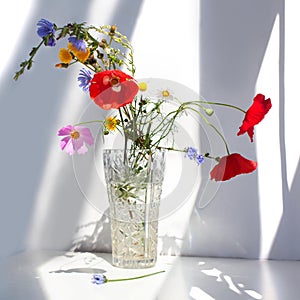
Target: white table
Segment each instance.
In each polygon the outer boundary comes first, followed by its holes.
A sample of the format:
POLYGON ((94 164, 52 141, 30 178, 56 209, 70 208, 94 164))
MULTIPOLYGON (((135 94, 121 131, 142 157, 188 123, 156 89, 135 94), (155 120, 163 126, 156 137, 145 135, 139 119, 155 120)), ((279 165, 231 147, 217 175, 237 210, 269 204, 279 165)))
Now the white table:
POLYGON ((91 300, 95 299, 114 300, 183 300, 187 299, 206 300, 216 299, 225 300, 263 299, 270 300, 300 300, 300 261, 265 261, 238 259, 195 257, 183 257, 165 256, 159 257, 157 265, 153 268, 138 270, 116 268, 111 265, 111 254, 106 254, 42 251, 38 252, 22 253, 11 257, 0 263, 0 300, 91 300), (146 278, 122 282, 114 282, 97 285, 91 283, 92 274, 103 273, 110 279, 122 277, 129 277, 141 275, 165 269, 166 272, 146 278))

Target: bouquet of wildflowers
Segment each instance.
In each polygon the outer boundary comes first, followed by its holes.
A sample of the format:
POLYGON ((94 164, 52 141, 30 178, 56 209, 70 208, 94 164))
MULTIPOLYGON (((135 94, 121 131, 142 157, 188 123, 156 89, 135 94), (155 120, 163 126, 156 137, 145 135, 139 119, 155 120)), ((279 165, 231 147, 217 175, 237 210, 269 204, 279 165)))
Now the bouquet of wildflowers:
POLYGON ((257 163, 244 157, 238 153, 230 153, 226 140, 219 130, 209 119, 214 112, 211 107, 216 105, 240 111, 244 116, 237 135, 248 134, 251 142, 253 142, 254 128, 264 117, 272 106, 271 101, 261 94, 257 94, 248 110, 244 110, 236 106, 224 103, 200 100, 184 102, 177 101, 176 109, 165 113, 163 109, 165 102, 164 97, 158 98, 147 97, 138 94, 139 90, 146 90, 146 83, 142 82, 138 83, 134 78, 135 68, 133 57, 133 49, 127 37, 120 33, 115 25, 94 26, 83 23, 70 23, 61 27, 45 19, 41 19, 37 24, 37 34, 41 39, 39 44, 30 51, 28 59, 22 62, 14 77, 15 81, 27 70, 32 69, 33 59, 42 46, 55 47, 59 40, 66 40, 65 48, 59 48, 58 53, 59 61, 55 67, 67 69, 73 65, 78 63, 83 66, 78 75, 79 86, 83 91, 88 92, 95 105, 104 110, 110 110, 114 113, 104 120, 88 121, 63 127, 58 131, 58 135, 62 137, 60 144, 61 149, 72 155, 76 152, 82 155, 88 151, 88 146, 93 145, 94 139, 89 128, 84 126, 90 123, 98 122, 104 137, 114 131, 119 131, 124 138, 124 148, 133 152, 140 150, 147 150, 150 155, 156 151, 163 149, 183 152, 185 156, 200 165, 207 159, 213 159, 216 163, 210 173, 211 180, 224 181, 241 174, 252 173, 257 167, 257 163), (208 126, 212 127, 224 143, 224 152, 222 156, 199 152, 196 148, 190 146, 183 149, 175 149, 172 137, 177 121, 183 113, 196 113, 208 126), (167 140, 170 145, 165 145, 167 140))

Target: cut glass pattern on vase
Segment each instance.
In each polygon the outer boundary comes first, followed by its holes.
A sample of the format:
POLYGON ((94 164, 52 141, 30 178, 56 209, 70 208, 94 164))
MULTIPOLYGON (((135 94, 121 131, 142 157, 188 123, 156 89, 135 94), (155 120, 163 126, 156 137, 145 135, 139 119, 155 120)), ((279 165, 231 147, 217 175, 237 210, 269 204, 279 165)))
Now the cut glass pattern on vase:
POLYGON ((136 168, 132 165, 133 161, 129 158, 124 164, 124 152, 121 150, 105 150, 104 155, 104 163, 106 180, 110 206, 111 226, 112 248, 112 263, 116 266, 128 268, 140 268, 151 267, 156 263, 157 253, 157 241, 159 210, 164 171, 164 153, 160 152, 144 160, 139 161, 140 171, 136 172, 136 168))

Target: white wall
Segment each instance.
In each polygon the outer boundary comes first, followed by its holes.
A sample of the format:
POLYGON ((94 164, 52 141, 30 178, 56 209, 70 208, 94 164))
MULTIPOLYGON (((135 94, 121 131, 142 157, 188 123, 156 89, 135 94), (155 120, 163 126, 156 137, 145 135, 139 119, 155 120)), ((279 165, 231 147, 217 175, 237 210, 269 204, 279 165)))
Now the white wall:
MULTIPOLYGON (((37 20, 44 17, 60 25, 72 21, 100 24, 115 24, 132 40, 135 50, 138 78, 152 77, 165 79, 184 85, 183 90, 191 90, 209 100, 222 100, 247 108, 258 91, 272 98, 273 108, 255 131, 255 143, 251 144, 246 136, 235 137, 242 116, 217 109, 216 115, 231 146, 231 152, 241 151, 249 159, 258 159, 259 169, 249 176, 243 176, 222 184, 207 183, 207 169, 199 170, 202 181, 192 183, 193 190, 186 194, 170 193, 177 204, 182 198, 184 204, 161 219, 160 238, 160 248, 163 253, 179 253, 193 255, 287 258, 300 259, 299 222, 299 148, 296 138, 297 130, 297 80, 293 70, 299 70, 298 51, 293 51, 296 46, 296 30, 299 26, 293 4, 286 4, 284 13, 283 0, 230 0, 226 1, 208 0, 144 0, 82 1, 76 2, 68 0, 58 1, 28 0, 18 16, 8 10, 1 13, 1 31, 7 44, 1 47, 0 100, 0 119, 2 131, 1 164, 1 191, 0 234, 2 238, 0 255, 5 256, 22 250, 41 249, 68 249, 73 246, 83 250, 110 250, 109 221, 106 215, 108 206, 101 167, 94 164, 94 158, 99 152, 91 151, 85 156, 72 159, 60 151, 55 131, 68 123, 76 122, 80 116, 93 117, 97 114, 90 103, 88 97, 78 89, 76 79, 78 68, 71 71, 58 70, 53 67, 57 60, 57 52, 52 49, 45 49, 37 57, 32 71, 22 76, 18 82, 12 81, 13 74, 32 46, 40 41, 35 33, 37 20)), ((179 177, 187 179, 191 168, 184 166, 179 177)))

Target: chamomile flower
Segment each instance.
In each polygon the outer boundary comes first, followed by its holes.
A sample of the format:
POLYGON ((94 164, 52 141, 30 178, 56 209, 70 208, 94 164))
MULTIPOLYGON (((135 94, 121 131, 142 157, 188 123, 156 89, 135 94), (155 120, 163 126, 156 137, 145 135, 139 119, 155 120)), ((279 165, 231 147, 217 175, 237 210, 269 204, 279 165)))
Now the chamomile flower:
POLYGON ((158 90, 157 95, 158 97, 163 99, 164 100, 172 100, 174 99, 174 95, 173 91, 167 88, 162 89, 158 90))

